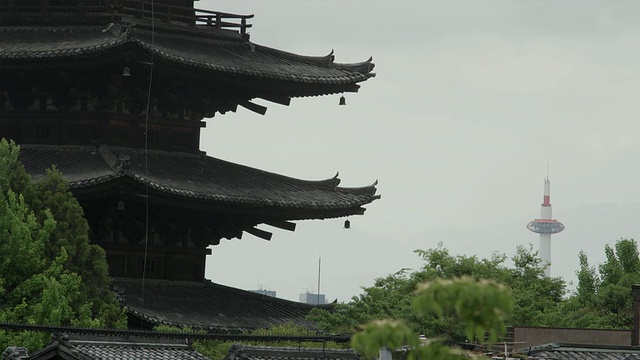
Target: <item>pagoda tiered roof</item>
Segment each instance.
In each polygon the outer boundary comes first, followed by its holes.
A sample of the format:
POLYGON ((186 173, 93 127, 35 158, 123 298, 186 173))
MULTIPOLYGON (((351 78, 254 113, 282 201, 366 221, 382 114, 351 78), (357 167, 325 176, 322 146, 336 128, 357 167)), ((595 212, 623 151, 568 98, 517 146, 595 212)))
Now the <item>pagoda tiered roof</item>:
POLYGON ((371 59, 361 63, 349 64, 335 63, 333 53, 323 56, 302 56, 247 42, 212 37, 206 32, 181 33, 156 31, 152 42, 151 31, 131 24, 110 23, 103 26, 6 26, 0 27, 0 61, 4 61, 2 66, 25 67, 35 60, 41 66, 48 66, 46 60, 50 60, 52 66, 61 66, 59 60, 69 59, 76 61, 81 59, 90 61, 95 56, 103 56, 108 51, 133 47, 152 53, 165 61, 214 72, 257 77, 292 82, 341 85, 361 82, 373 76, 371 59))
POLYGON ((269 241, 271 233, 255 227, 262 224, 293 231, 297 220, 333 218, 364 214, 366 205, 380 198, 376 193, 376 183, 362 187, 340 187, 338 175, 322 180, 303 180, 221 160, 200 152, 200 130, 207 125, 201 120, 236 110, 239 106, 264 115, 267 107, 250 101, 258 98, 288 106, 292 97, 316 96, 358 91, 360 83, 374 76, 372 60, 349 64, 337 63, 332 52, 324 56, 301 56, 250 42, 248 16, 193 9, 193 0, 155 0, 155 4, 146 0, 0 0, 0 136, 12 138, 21 145, 20 160, 35 181, 53 165, 63 174, 88 217, 92 241, 105 248, 112 275, 130 315, 145 323, 212 328, 249 329, 290 322, 307 327, 314 327, 305 318, 312 307, 202 281, 208 245, 218 245, 221 239, 241 238, 244 231, 269 241), (140 276, 145 279, 146 300, 142 303, 140 276))
MULTIPOLYGON (((268 328, 274 325, 282 325, 291 324, 314 330, 318 326, 305 318, 315 306, 264 295, 207 281, 201 282, 154 280, 147 279, 144 284, 144 290, 140 279, 114 278, 113 283, 123 304, 129 313, 149 325, 187 326, 196 329, 205 329, 215 331, 235 332, 254 329, 268 328), (144 304, 142 300, 142 291, 144 291, 144 304)), ((331 305, 320 305, 321 308, 330 309, 331 305)))
POLYGON ((3 61, 3 66, 24 67, 35 61, 41 66, 47 67, 46 60, 50 60, 50 66, 61 66, 59 60, 69 59, 76 61, 81 59, 90 61, 95 56, 103 56, 108 51, 133 47, 152 53, 165 61, 210 71, 300 83, 346 85, 363 81, 373 76, 371 59, 361 63, 349 64, 335 63, 333 53, 318 57, 298 55, 243 41, 238 41, 208 36, 207 32, 180 33, 156 31, 152 42, 151 31, 131 24, 110 23, 103 26, 0 26, 0 61, 3 61))
POLYGON ((278 103, 288 105, 292 97, 314 96, 358 91, 358 83, 375 76, 371 59, 358 63, 345 64, 336 62, 332 52, 324 56, 303 56, 252 43, 245 37, 238 37, 237 33, 206 28, 177 26, 150 27, 147 21, 132 19, 124 17, 97 24, 36 25, 32 23, 22 24, 5 24, 0 27, 0 63, 4 69, 80 69, 110 64, 129 69, 133 77, 148 72, 151 64, 163 73, 178 73, 194 82, 208 79, 221 88, 201 88, 202 93, 217 93, 226 86, 230 110, 234 110, 233 104, 240 105, 263 114, 267 108, 248 102, 252 99, 259 98, 278 103))
POLYGON ((70 182, 71 188, 80 198, 86 193, 105 196, 118 189, 121 184, 130 183, 148 187, 157 194, 174 198, 178 205, 180 197, 188 207, 208 207, 223 206, 226 211, 261 214, 267 218, 294 220, 338 217, 365 213, 363 206, 379 198, 375 185, 357 188, 339 187, 340 179, 336 176, 325 180, 311 181, 293 178, 229 162, 204 155, 149 150, 146 157, 147 167, 145 172, 145 155, 142 149, 99 147, 29 145, 22 145, 20 158, 33 179, 40 178, 53 163, 70 182))

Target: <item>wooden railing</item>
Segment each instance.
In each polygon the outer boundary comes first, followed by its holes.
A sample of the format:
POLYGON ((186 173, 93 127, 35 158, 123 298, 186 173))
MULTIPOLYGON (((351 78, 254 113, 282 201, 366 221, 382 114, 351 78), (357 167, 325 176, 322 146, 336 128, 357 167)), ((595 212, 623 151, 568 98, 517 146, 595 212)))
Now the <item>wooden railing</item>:
POLYGON ((116 14, 129 15, 139 19, 149 19, 153 17, 156 21, 193 26, 200 26, 237 31, 244 35, 251 26, 246 20, 253 18, 253 15, 241 15, 174 5, 162 0, 153 1, 149 0, 0 0, 0 16, 6 19, 15 19, 21 15, 30 15, 66 17, 75 17, 90 14, 116 14))

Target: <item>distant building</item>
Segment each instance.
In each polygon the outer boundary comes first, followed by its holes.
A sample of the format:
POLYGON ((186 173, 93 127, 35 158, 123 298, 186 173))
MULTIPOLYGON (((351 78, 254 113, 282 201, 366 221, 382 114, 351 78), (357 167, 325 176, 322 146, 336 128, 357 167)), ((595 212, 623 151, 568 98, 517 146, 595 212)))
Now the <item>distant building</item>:
POLYGON ((325 296, 325 294, 317 294, 306 292, 307 293, 300 294, 299 297, 299 301, 303 303, 310 304, 327 304, 325 296))
POLYGON ((277 297, 276 292, 277 291, 269 290, 260 289, 256 290, 250 290, 251 292, 272 297, 277 297))

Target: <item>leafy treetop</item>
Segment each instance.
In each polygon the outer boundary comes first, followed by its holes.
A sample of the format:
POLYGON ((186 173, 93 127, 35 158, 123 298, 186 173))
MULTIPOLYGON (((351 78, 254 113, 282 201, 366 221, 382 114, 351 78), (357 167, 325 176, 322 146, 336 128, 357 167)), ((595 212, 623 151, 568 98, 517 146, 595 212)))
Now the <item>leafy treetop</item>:
MULTIPOLYGON (((95 327, 125 327, 126 319, 113 293, 109 289, 108 269, 104 250, 96 245, 89 245, 88 226, 81 207, 69 191, 69 185, 55 168, 50 169, 41 180, 32 183, 22 164, 18 161, 19 147, 3 138, 0 142, 0 254, 4 255, 0 259, 0 322, 36 324, 60 326, 95 327)), ((33 350, 43 347, 48 341, 46 334, 0 331, 0 344, 19 344, 33 350)))

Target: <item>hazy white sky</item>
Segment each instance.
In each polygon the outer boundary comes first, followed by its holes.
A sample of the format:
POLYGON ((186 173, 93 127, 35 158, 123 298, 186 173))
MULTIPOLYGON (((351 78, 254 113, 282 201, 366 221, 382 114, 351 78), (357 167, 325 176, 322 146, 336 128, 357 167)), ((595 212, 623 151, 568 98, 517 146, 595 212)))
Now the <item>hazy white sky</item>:
POLYGON ((215 1, 201 0, 196 7, 255 15, 250 39, 255 43, 305 55, 326 55, 334 48, 337 62, 359 62, 373 56, 377 77, 364 82, 358 94, 346 94, 347 106, 338 106, 338 96, 293 100, 289 107, 263 102, 269 109, 264 117, 243 109, 207 120, 200 147, 209 155, 303 179, 331 178, 339 170, 343 186, 364 186, 378 180, 381 199, 368 206, 365 216, 351 217, 353 230, 342 230, 342 220, 299 223, 296 233, 275 229, 270 243, 246 234, 241 241, 222 242, 208 259, 207 276, 214 281, 247 289, 261 287, 278 291, 279 296, 292 299, 305 290, 316 291, 318 256, 322 256, 321 292, 344 301, 378 277, 420 263, 411 250, 435 247, 440 240, 455 253, 486 256, 496 251, 512 254, 517 244, 537 243, 537 236, 527 231, 525 224, 538 215, 547 161, 550 165, 554 214, 575 218, 564 233, 552 237, 552 274, 574 280, 578 250, 585 249, 596 264, 604 245, 622 237, 640 237, 635 217, 616 227, 604 225, 598 230, 571 210, 603 204, 640 204, 640 140, 640 21, 640 1, 215 1), (585 236, 596 234, 606 238, 587 240, 585 236))

